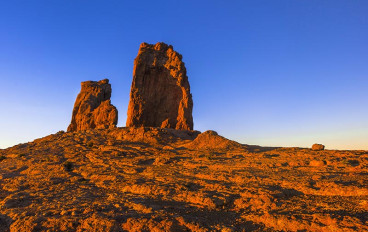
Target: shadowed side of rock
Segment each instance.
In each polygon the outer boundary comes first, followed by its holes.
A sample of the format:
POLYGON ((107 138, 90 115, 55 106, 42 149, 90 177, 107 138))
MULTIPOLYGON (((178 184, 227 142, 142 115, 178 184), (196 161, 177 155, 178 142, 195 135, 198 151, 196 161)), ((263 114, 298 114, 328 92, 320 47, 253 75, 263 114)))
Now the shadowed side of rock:
POLYGON ((177 130, 169 128, 145 127, 126 127, 124 128, 118 128, 111 131, 110 134, 112 136, 116 139, 120 141, 125 141, 143 143, 149 144, 153 146, 162 145, 164 146, 178 142, 184 144, 193 141, 200 133, 199 131, 177 130))
POLYGON ((181 130, 193 130, 193 125, 192 111, 193 105, 192 96, 190 92, 190 87, 184 63, 180 54, 173 50, 173 47, 163 43, 158 43, 154 45, 142 43, 137 56, 134 62, 133 79, 130 96, 130 100, 128 108, 128 114, 126 126, 143 127, 152 127, 171 128, 181 130))
POLYGON ((81 83, 81 91, 78 95, 74 105, 71 122, 68 128, 68 131, 78 131, 90 129, 94 129, 111 128, 116 127, 117 122, 118 118, 118 112, 115 106, 112 105, 110 100, 112 91, 110 86, 108 78, 97 82, 93 81, 86 81, 81 83))

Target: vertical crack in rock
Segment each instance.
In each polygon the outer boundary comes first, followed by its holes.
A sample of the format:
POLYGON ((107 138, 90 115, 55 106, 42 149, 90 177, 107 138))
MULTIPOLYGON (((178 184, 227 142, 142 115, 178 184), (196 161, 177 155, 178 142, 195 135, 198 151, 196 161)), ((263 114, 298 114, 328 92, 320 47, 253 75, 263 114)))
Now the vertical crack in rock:
POLYGON ((182 55, 173 50, 173 46, 161 42, 154 45, 143 43, 140 46, 138 54, 134 62, 133 79, 130 95, 130 100, 128 108, 126 127, 151 127, 172 128, 180 130, 193 130, 193 119, 192 114, 193 102, 185 66, 182 60, 182 55))

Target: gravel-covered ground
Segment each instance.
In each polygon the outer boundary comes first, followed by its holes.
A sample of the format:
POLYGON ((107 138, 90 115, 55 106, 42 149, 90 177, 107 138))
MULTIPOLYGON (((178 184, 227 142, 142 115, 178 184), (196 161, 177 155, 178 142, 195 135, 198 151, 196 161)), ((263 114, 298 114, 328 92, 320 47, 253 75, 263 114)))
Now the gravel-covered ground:
POLYGON ((202 133, 153 128, 118 128, 77 132, 60 132, 31 142, 0 150, 0 231, 368 231, 368 151, 338 151, 334 150, 316 151, 304 148, 278 148, 243 145, 226 139, 211 131, 202 133))

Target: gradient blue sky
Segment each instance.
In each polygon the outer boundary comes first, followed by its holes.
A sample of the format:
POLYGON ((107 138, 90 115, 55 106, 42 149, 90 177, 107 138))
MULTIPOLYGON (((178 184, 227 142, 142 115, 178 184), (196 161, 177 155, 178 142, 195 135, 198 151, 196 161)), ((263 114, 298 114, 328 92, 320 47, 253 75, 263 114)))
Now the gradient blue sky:
POLYGON ((113 88, 112 102, 119 110, 119 126, 125 126, 127 108, 132 77, 133 62, 141 42, 155 43, 161 41, 171 44, 181 53, 186 64, 194 102, 194 128, 201 131, 212 129, 227 137, 244 143, 271 146, 297 146, 308 147, 316 142, 325 144, 328 149, 368 149, 368 0, 305 0, 201 1, 159 1, 23 0, 0 1, 0 78, 1 82, 0 101, 0 149, 66 129, 70 121, 73 105, 80 88, 81 81, 109 78, 113 88))

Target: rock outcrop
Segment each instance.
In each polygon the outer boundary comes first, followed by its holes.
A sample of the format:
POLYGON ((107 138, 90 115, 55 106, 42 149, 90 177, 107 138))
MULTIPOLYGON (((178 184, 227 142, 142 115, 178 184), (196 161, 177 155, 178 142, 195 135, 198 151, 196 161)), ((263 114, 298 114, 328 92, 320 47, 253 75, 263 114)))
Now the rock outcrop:
POLYGON ((321 144, 313 144, 312 146, 312 150, 319 151, 326 149, 325 148, 325 146, 321 144))
POLYGON ((193 149, 208 149, 212 150, 213 149, 231 149, 242 148, 246 148, 246 146, 234 141, 228 139, 221 136, 216 132, 211 130, 208 130, 198 135, 192 142, 185 146, 188 148, 193 149))
POLYGON ((140 46, 138 54, 134 62, 133 79, 130 95, 130 100, 128 108, 128 115, 126 125, 128 127, 152 127, 171 128, 181 130, 193 130, 193 121, 192 114, 193 102, 185 66, 182 60, 182 56, 174 50, 172 46, 164 43, 158 43, 154 45, 143 43, 140 46))
POLYGON ((97 128, 97 129, 104 128, 111 128, 116 127, 117 122, 118 118, 118 113, 116 108, 111 104, 110 99, 112 90, 108 78, 97 82, 95 81, 86 81, 81 83, 81 92, 79 93, 75 102, 71 122, 68 128, 68 131, 78 131, 97 128))

